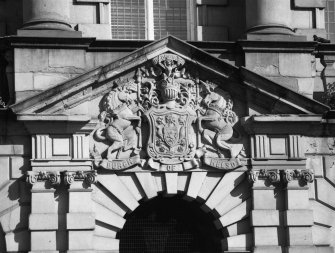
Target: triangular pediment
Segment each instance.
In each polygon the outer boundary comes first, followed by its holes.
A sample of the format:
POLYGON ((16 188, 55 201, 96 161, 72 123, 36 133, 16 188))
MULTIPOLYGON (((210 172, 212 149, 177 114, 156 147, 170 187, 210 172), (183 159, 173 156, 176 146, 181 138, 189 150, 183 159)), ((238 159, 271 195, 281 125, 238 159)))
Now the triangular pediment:
MULTIPOLYGON (((146 71, 150 71, 154 59, 164 54, 175 55, 185 61, 184 70, 185 77, 207 83, 213 83, 223 90, 229 92, 233 99, 237 99, 249 107, 262 108, 262 113, 293 114, 322 114, 330 108, 314 100, 299 94, 282 86, 243 67, 237 67, 207 53, 189 44, 174 37, 170 36, 146 46, 129 54, 129 55, 104 66, 94 69, 84 74, 44 91, 39 94, 11 106, 12 110, 19 115, 40 115, 39 120, 50 119, 44 115, 58 115, 65 120, 71 120, 73 115, 86 115, 88 120, 92 117, 97 117, 99 113, 99 105, 103 96, 107 94, 112 88, 127 82, 135 82, 139 72, 146 75, 146 71)), ((243 113, 245 117, 249 113, 243 113)), ((243 111, 248 109, 239 109, 243 111)), ((85 116, 80 118, 84 120, 85 116)))

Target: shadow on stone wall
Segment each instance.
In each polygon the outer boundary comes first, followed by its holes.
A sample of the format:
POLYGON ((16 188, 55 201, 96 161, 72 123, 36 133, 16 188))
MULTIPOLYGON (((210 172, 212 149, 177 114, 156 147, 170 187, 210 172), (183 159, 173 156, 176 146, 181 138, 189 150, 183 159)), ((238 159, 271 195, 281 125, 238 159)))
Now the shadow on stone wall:
POLYGON ((5 253, 7 252, 6 247, 5 236, 5 232, 4 232, 2 227, 0 223, 0 253, 5 253))

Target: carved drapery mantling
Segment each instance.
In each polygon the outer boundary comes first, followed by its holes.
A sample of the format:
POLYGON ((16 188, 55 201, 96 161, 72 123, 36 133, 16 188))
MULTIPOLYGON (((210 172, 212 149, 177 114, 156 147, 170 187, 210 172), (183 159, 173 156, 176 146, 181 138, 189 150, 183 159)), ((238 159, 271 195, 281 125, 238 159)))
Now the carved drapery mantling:
POLYGON ((188 67, 184 59, 175 54, 165 53, 156 57, 144 67, 138 68, 133 78, 116 83, 113 89, 104 95, 100 103, 99 123, 92 134, 91 156, 95 161, 95 166, 116 171, 125 170, 135 166, 150 170, 169 171, 183 171, 198 168, 201 164, 213 169, 228 170, 241 166, 239 158, 243 152, 240 133, 234 127, 239 118, 233 110, 233 101, 229 93, 220 89, 216 83, 208 80, 204 81, 192 72, 192 68, 188 67))

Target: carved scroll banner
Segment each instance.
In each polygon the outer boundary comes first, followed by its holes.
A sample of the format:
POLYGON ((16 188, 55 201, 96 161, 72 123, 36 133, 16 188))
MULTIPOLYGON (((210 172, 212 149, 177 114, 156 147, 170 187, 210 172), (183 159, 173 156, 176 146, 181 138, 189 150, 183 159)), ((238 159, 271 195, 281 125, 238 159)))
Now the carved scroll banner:
POLYGON ((243 166, 243 165, 239 159, 228 159, 230 160, 218 158, 204 157, 203 162, 204 164, 217 169, 226 171, 233 170, 239 167, 243 166))
POLYGON ((102 168, 110 170, 120 171, 128 169, 136 165, 142 166, 141 165, 141 160, 139 156, 137 157, 132 157, 125 159, 116 159, 111 161, 105 160, 102 161, 100 165, 102 168))
POLYGON ((193 159, 189 161, 181 162, 183 163, 170 164, 166 164, 159 162, 152 160, 154 159, 149 159, 148 164, 149 167, 153 169, 159 171, 174 171, 174 172, 190 170, 198 167, 199 166, 199 162, 197 159, 193 159))

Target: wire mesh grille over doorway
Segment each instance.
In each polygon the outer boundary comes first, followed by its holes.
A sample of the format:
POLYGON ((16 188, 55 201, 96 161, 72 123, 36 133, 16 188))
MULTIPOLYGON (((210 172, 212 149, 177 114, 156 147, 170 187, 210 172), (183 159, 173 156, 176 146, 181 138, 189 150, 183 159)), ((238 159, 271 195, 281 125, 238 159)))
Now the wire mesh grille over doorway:
POLYGON ((220 234, 214 227, 212 218, 201 210, 197 203, 193 202, 188 202, 178 197, 169 198, 158 197, 143 204, 129 216, 123 229, 119 232, 118 237, 120 240, 120 253, 213 253, 220 252, 220 234))

